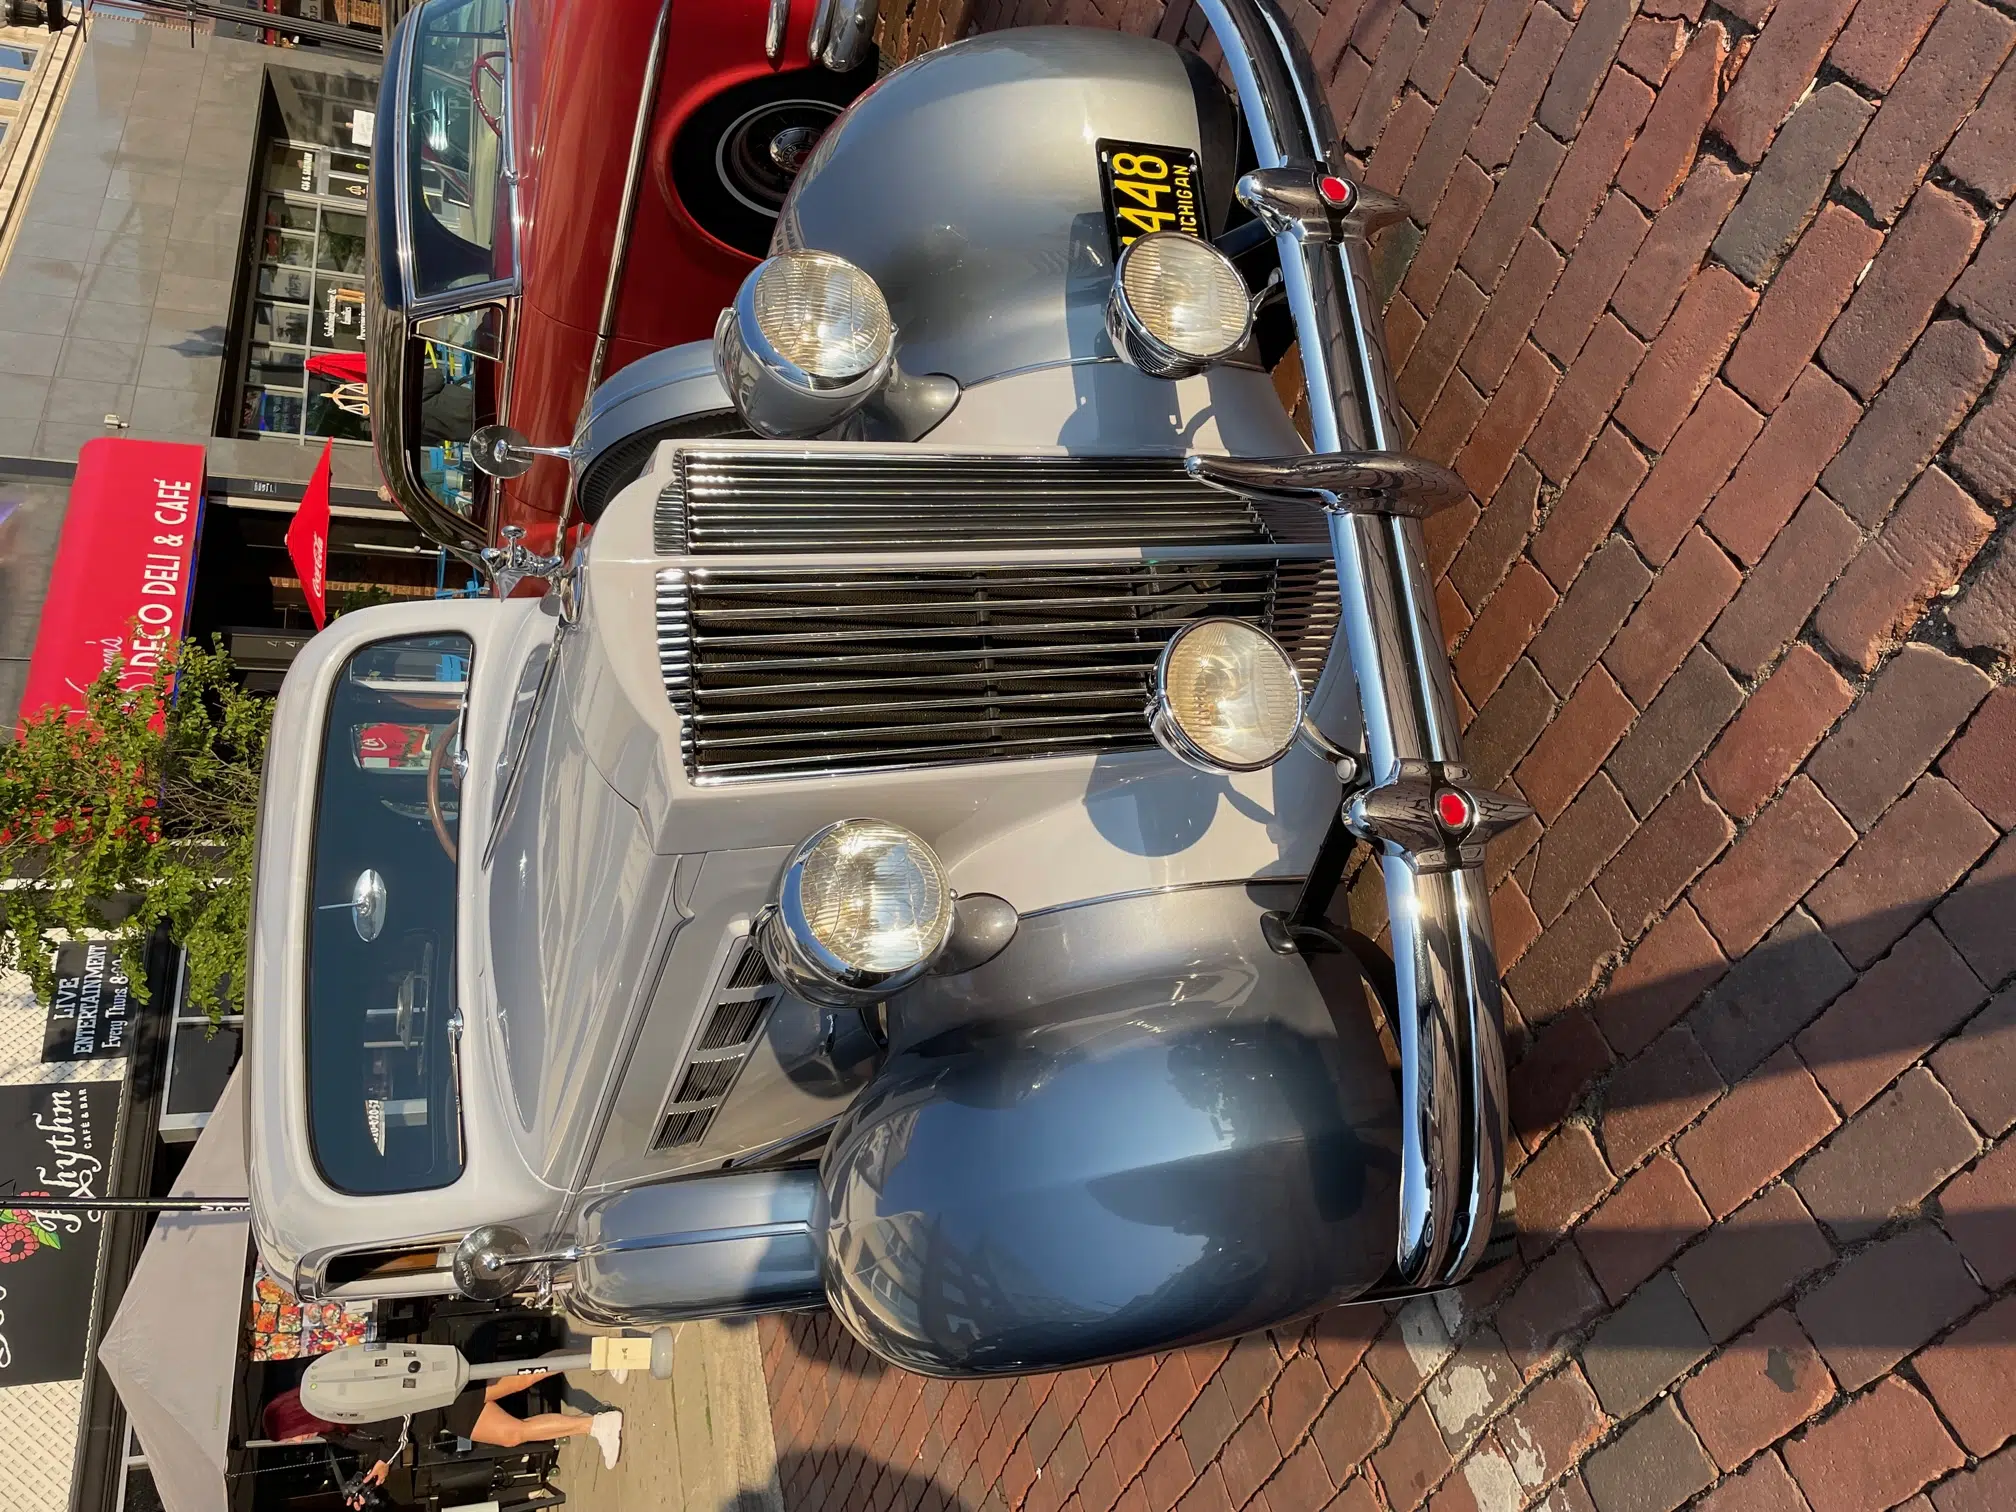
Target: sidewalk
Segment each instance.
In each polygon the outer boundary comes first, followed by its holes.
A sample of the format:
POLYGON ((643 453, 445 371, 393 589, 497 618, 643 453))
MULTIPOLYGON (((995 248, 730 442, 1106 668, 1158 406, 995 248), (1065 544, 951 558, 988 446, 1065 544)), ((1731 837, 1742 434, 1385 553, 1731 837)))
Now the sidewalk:
POLYGON ((613 1471, 603 1469, 599 1448, 583 1437, 562 1444, 557 1482, 577 1512, 784 1512, 776 1473, 776 1457, 755 1326, 704 1321, 677 1327, 674 1377, 666 1383, 638 1370, 620 1387, 606 1377, 583 1375, 579 1385, 599 1400, 626 1414, 621 1461, 613 1471))

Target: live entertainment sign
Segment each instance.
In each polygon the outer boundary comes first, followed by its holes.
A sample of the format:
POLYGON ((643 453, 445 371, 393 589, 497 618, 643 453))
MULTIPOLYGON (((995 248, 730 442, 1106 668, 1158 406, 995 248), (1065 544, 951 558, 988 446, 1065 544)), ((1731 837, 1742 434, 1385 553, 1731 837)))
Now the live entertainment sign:
POLYGON ((136 687, 150 680, 163 654, 181 633, 189 601, 203 493, 205 452, 201 445, 101 438, 87 442, 81 449, 20 709, 25 720, 52 706, 81 710, 88 685, 116 658, 124 658, 123 687, 136 687))
POLYGON ((118 1110, 119 1082, 0 1087, 0 1387, 81 1379, 102 1222, 97 1214, 35 1212, 32 1193, 75 1200, 100 1196, 118 1110))
POLYGON ((131 1005, 130 985, 116 948, 102 940, 66 943, 57 952, 55 994, 48 1013, 42 1059, 45 1064, 125 1055, 131 1005))

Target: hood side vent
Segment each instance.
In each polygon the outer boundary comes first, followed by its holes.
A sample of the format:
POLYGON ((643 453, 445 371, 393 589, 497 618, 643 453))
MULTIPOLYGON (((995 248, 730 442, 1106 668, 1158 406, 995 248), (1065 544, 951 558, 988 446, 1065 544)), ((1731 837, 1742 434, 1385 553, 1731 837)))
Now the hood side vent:
POLYGON ((768 1010, 779 991, 753 938, 745 936, 730 954, 709 1004, 700 1034, 673 1087, 652 1146, 658 1151, 700 1144, 727 1097, 758 1036, 768 1010))

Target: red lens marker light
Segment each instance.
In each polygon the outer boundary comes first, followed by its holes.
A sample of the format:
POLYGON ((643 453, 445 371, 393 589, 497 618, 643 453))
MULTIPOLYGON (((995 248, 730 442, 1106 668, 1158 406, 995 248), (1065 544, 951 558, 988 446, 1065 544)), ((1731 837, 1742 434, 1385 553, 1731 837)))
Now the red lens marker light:
POLYGON ((1348 207, 1354 192, 1351 185, 1345 180, 1335 175, 1321 175, 1318 181, 1319 194, 1326 204, 1334 208, 1348 207))
POLYGON ((1461 832, 1469 826, 1473 817, 1472 805, 1464 795, 1454 790, 1445 790, 1437 795, 1435 802, 1437 818, 1444 828, 1452 832, 1461 832))

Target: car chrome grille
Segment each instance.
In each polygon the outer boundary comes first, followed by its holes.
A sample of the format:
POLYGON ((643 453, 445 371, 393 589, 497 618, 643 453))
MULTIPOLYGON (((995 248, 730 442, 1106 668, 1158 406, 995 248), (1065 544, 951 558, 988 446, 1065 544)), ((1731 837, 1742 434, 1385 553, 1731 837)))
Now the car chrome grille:
POLYGON ((988 549, 1253 543, 1268 539, 1252 509, 1234 496, 1191 482, 1177 458, 978 457, 937 454, 806 453, 727 446, 679 452, 674 480, 662 491, 653 524, 659 554, 780 554, 866 550, 967 549, 982 541, 988 549))
POLYGON ((1224 615, 1263 624, 1284 643, 1311 686, 1325 659, 1336 620, 1336 589, 1320 514, 1264 517, 1237 499, 1189 481, 1175 460, 825 455, 710 448, 683 452, 656 519, 659 549, 687 560, 658 574, 657 614, 662 677, 681 718, 686 770, 700 780, 748 779, 1139 749, 1153 744, 1144 713, 1149 674, 1171 634, 1190 620, 1224 615))

